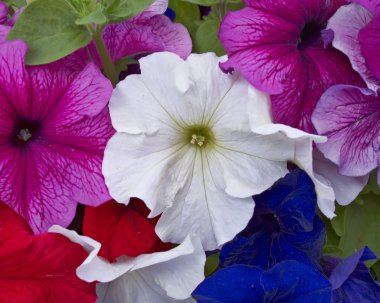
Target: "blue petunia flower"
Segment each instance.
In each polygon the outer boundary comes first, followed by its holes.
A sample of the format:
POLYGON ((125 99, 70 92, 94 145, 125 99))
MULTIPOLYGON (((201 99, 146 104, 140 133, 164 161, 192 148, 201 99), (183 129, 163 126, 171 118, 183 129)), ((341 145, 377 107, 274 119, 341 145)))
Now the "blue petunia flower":
POLYGON ((276 265, 267 271, 255 266, 243 265, 234 265, 220 270, 202 282, 195 290, 192 295, 196 299, 198 303, 300 303, 330 303, 331 297, 331 286, 329 282, 317 269, 296 261, 284 261, 276 265))
POLYGON ((323 267, 332 285, 333 295, 331 303, 346 303, 357 302, 376 303, 380 302, 380 285, 373 278, 364 262, 368 260, 376 259, 376 255, 367 247, 365 247, 351 256, 343 260, 335 257, 324 257, 322 261, 323 267))
POLYGON ((315 212, 316 208, 316 195, 313 183, 309 176, 303 170, 295 170, 276 182, 271 188, 261 194, 253 197, 256 203, 255 212, 247 227, 230 242, 223 246, 220 257, 220 267, 225 267, 234 264, 241 264, 254 265, 266 269, 284 260, 295 260, 318 268, 325 239, 325 232, 324 225, 315 212))

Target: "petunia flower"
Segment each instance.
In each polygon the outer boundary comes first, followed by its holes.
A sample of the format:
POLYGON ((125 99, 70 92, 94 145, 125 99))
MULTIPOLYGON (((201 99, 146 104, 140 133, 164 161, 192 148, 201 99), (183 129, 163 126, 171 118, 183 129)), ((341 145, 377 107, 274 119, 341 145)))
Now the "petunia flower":
POLYGON ((134 198, 127 206, 113 201, 106 202, 97 207, 93 207, 87 206, 85 212, 83 223, 83 234, 101 243, 102 245, 98 255, 107 259, 111 262, 115 261, 118 257, 123 256, 136 257, 142 254, 168 250, 173 247, 171 243, 163 243, 158 237, 155 232, 155 226, 158 218, 148 219, 149 210, 142 201, 134 198))
POLYGON ((325 29, 327 21, 341 5, 347 2, 343 0, 292 0, 288 1, 270 0, 245 0, 247 7, 239 11, 228 13, 222 22, 220 29, 219 37, 229 56, 229 60, 221 66, 226 70, 236 69, 256 87, 271 94, 273 116, 276 123, 283 123, 312 133, 316 131, 311 122, 311 116, 317 102, 325 90, 334 84, 345 84, 362 85, 361 79, 352 69, 350 63, 344 55, 330 45, 325 47, 321 32, 325 29))
MULTIPOLYGON (((163 15, 168 7, 168 0, 156 0, 153 4, 140 14, 126 21, 112 24, 106 26, 103 32, 103 38, 111 59, 115 62, 125 57, 142 54, 146 54, 154 52, 167 51, 173 52, 185 59, 191 53, 192 43, 190 36, 186 28, 182 24, 172 22, 167 16, 163 15)), ((95 45, 91 43, 90 48, 94 60, 100 67, 101 61, 97 53, 95 45)))
MULTIPOLYGON (((375 71, 376 69, 377 59, 374 67, 372 63, 376 60, 371 60, 371 58, 377 58, 377 53, 365 58, 364 54, 368 55, 368 50, 372 46, 376 47, 380 42, 376 37, 375 31, 379 28, 379 24, 380 20, 374 9, 367 10, 371 7, 371 1, 367 0, 360 1, 356 0, 355 3, 340 7, 328 22, 327 28, 333 31, 334 37, 332 43, 335 48, 338 49, 348 56, 354 69, 361 75, 369 88, 375 91, 380 87, 380 81, 375 71), (356 3, 367 4, 364 7, 356 3)), ((380 13, 380 7, 377 12, 380 13)))
POLYGON ((377 258, 368 247, 365 247, 344 260, 334 257, 324 257, 322 261, 325 273, 327 274, 332 285, 333 295, 331 303, 361 302, 376 303, 380 301, 380 284, 374 280, 364 262, 368 260, 372 260, 377 258))
POLYGON ((74 242, 82 245, 90 254, 90 255, 77 270, 77 275, 82 279, 89 282, 100 281, 97 285, 98 302, 107 303, 121 302, 156 303, 181 302, 185 303, 194 302, 190 297, 191 293, 204 278, 204 272, 205 254, 199 241, 191 241, 189 237, 180 245, 170 250, 162 252, 156 252, 149 254, 143 254, 133 258, 123 256, 118 258, 116 262, 110 263, 106 259, 97 256, 100 249, 100 243, 90 238, 84 236, 80 236, 76 233, 62 228, 58 226, 53 226, 50 231, 63 234, 74 242))
POLYGON ((193 293, 193 297, 200 303, 227 303, 260 302, 282 303, 286 302, 297 303, 330 303, 331 295, 331 286, 328 280, 316 269, 299 262, 293 260, 280 262, 267 271, 255 266, 241 265, 233 265, 220 270, 215 273, 199 285, 193 293))
POLYGON ((255 212, 247 227, 232 240, 223 246, 220 256, 220 266, 224 267, 234 264, 241 264, 252 265, 267 269, 282 261, 289 260, 295 260, 314 267, 318 266, 325 240, 325 232, 323 223, 316 214, 316 195, 313 182, 305 172, 296 169, 278 181, 269 189, 261 194, 253 197, 256 203, 255 212))
POLYGON ((46 231, 52 224, 68 225, 73 219, 78 202, 88 205, 97 205, 110 199, 101 171, 101 163, 105 146, 113 131, 106 106, 113 88, 110 83, 92 63, 79 72, 73 72, 60 63, 37 67, 25 67, 24 63, 27 46, 21 41, 0 43, 0 198, 25 218, 35 232, 46 231))
POLYGON ((0 201, 0 294, 0 301, 10 303, 29 303, 52 302, 60 303, 73 302, 90 303, 96 300, 95 284, 82 281, 76 275, 76 268, 88 257, 88 253, 79 245, 72 242, 62 235, 50 233, 35 235, 24 220, 5 204, 0 201))
POLYGON ((137 197, 143 200, 151 210, 150 218, 162 213, 155 230, 163 241, 180 243, 188 236, 200 238, 206 250, 211 250, 230 240, 245 227, 252 215, 254 204, 251 196, 262 192, 287 173, 287 160, 294 160, 296 144, 302 146, 301 138, 310 138, 319 141, 325 138, 313 136, 289 127, 272 123, 267 95, 255 89, 237 73, 230 75, 225 74, 217 67, 220 60, 213 54, 192 55, 185 61, 171 53, 156 53, 140 60, 142 75, 130 75, 116 87, 110 102, 111 119, 117 132, 107 144, 103 165, 103 172, 112 197, 121 203, 128 204, 131 197, 137 197))
MULTIPOLYGON (((318 133, 328 136, 328 142, 317 146, 325 156, 339 166, 339 172, 344 175, 351 176, 362 176, 367 174, 379 166, 380 153, 379 149, 380 127, 379 121, 380 115, 380 97, 371 90, 352 86, 338 85, 327 90, 323 95, 313 115, 313 122, 318 133)), ((380 176, 378 172, 378 182, 380 185, 380 176)))

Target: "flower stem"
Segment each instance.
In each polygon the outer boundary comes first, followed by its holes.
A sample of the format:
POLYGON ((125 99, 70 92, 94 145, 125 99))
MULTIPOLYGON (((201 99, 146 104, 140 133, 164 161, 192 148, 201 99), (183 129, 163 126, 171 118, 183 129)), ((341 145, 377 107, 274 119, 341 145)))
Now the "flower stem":
POLYGON ((101 59, 105 75, 107 76, 112 83, 114 87, 115 87, 118 82, 118 76, 113 62, 110 57, 102 37, 102 32, 101 28, 96 28, 95 30, 91 28, 90 30, 92 34, 94 42, 95 42, 98 53, 101 59))

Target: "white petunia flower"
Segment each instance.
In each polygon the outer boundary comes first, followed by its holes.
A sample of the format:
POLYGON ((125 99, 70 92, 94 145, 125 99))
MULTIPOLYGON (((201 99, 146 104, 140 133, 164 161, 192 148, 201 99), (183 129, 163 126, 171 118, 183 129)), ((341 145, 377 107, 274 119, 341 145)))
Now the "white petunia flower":
POLYGON ((101 257, 97 256, 101 247, 100 243, 88 237, 79 235, 73 231, 65 229, 59 226, 54 226, 49 229, 49 232, 60 233, 81 246, 89 253, 89 256, 77 270, 78 277, 85 281, 90 282, 98 281, 97 286, 97 292, 98 298, 97 302, 102 303, 113 303, 117 302, 134 303, 187 303, 196 302, 190 297, 193 290, 204 280, 204 266, 206 257, 201 244, 198 240, 191 241, 189 237, 180 245, 168 251, 149 254, 145 254, 132 258, 126 256, 118 258, 116 262, 111 263, 107 260, 101 257))
POLYGON ((152 54, 140 60, 141 75, 131 75, 121 82, 114 91, 109 106, 113 125, 117 132, 107 144, 103 165, 103 173, 112 197, 119 202, 127 204, 132 196, 143 200, 151 210, 150 218, 162 213, 156 228, 157 234, 165 241, 179 243, 188 235, 200 239, 205 250, 212 250, 230 240, 246 226, 253 213, 254 203, 251 196, 262 192, 287 173, 287 161, 295 158, 298 136, 323 142, 324 138, 307 134, 282 125, 276 125, 276 131, 266 134, 260 133, 273 127, 268 96, 252 87, 236 73, 231 75, 223 73, 218 66, 221 59, 210 53, 201 55, 193 54, 185 61, 174 54, 165 52, 152 54))

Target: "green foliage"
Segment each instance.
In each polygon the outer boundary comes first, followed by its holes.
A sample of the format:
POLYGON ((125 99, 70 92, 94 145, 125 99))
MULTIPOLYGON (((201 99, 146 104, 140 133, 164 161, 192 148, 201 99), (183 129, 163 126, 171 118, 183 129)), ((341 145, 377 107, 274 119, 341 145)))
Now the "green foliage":
POLYGON ((64 0, 37 0, 28 5, 24 11, 20 16, 17 23, 12 29, 7 38, 9 40, 22 39, 29 45, 26 61, 27 64, 34 65, 49 63, 64 57, 80 48, 88 45, 91 40, 91 36, 86 27, 75 23, 78 17, 70 4, 64 0))
POLYGON ((198 27, 197 23, 200 19, 201 18, 200 14, 200 10, 198 6, 198 5, 193 4, 189 3, 179 0, 170 0, 169 3, 169 7, 175 11, 176 15, 176 19, 175 21, 180 23, 184 25, 188 30, 191 35, 194 39, 196 31, 198 27))
POLYGON ((203 21, 196 32, 194 42, 193 40, 194 46, 194 51, 200 53, 211 52, 215 52, 219 56, 224 55, 225 52, 218 38, 218 34, 220 25, 220 21, 215 19, 213 20, 209 20, 203 21))
POLYGON ((18 8, 25 6, 27 4, 25 0, 3 0, 3 1, 8 7, 10 6, 14 6, 18 8))
POLYGON ((205 275, 206 277, 210 275, 218 269, 219 263, 219 253, 215 253, 215 254, 208 256, 206 260, 205 269, 205 275))
POLYGON ((106 15, 110 23, 114 23, 126 20, 140 13, 152 4, 155 0, 110 0, 108 5, 106 9, 106 15))
POLYGON ((379 257, 380 255, 380 205, 379 196, 371 193, 361 196, 364 201, 363 205, 356 203, 351 203, 346 209, 344 213, 344 232, 341 238, 339 245, 345 256, 347 256, 362 248, 364 245, 368 245, 379 257))
POLYGON ((106 23, 107 19, 103 13, 103 9, 100 3, 99 3, 90 11, 85 13, 82 17, 79 18, 74 22, 78 25, 97 24, 101 25, 106 23))

